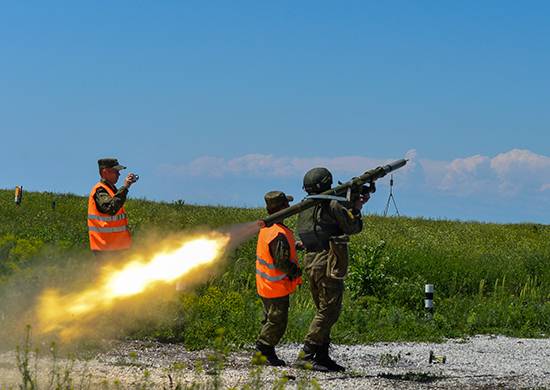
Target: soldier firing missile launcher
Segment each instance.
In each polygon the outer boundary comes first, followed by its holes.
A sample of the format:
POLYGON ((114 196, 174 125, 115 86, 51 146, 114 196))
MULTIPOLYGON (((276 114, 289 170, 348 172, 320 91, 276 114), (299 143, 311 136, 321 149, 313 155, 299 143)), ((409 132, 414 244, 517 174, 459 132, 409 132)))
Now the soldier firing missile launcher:
POLYGON ((341 200, 345 199, 351 201, 354 196, 374 192, 374 182, 388 174, 406 165, 408 160, 404 159, 400 159, 389 164, 375 168, 371 170, 367 171, 363 174, 322 193, 308 196, 301 202, 270 215, 264 219, 260 220, 260 224, 264 226, 270 226, 276 223, 280 223, 285 219, 312 207, 324 200, 338 199, 341 200))

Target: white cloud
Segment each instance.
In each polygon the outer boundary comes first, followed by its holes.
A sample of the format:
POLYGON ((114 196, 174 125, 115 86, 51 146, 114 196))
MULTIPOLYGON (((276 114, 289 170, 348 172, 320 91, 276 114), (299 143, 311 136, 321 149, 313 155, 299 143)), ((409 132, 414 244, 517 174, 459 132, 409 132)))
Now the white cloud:
POLYGON ((440 190, 446 192, 465 195, 473 193, 487 193, 505 196, 512 196, 524 192, 543 191, 544 184, 550 182, 550 157, 539 155, 527 150, 514 149, 507 152, 501 153, 492 158, 487 156, 479 155, 455 159, 449 162, 428 160, 422 160, 422 167, 424 171, 427 184, 440 190))
MULTIPOLYGON (((528 150, 514 149, 491 157, 480 154, 446 161, 442 160, 418 159, 416 150, 412 149, 406 153, 405 158, 409 159, 408 165, 399 171, 401 185, 419 186, 432 191, 466 196, 473 194, 495 194, 501 196, 511 196, 526 192, 543 192, 550 191, 550 157, 539 155, 528 150)), ((322 157, 305 158, 256 154, 250 154, 230 159, 207 156, 198 158, 188 163, 162 166, 162 173, 179 176, 201 176, 218 177, 231 175, 238 176, 284 178, 301 178, 306 171, 317 166, 327 167, 337 176, 354 176, 364 171, 400 158, 399 156, 391 158, 376 158, 365 156, 343 156, 330 158, 322 157)))
POLYGON ((502 193, 512 195, 519 192, 523 186, 532 186, 541 187, 550 180, 550 157, 539 155, 528 150, 514 149, 505 153, 501 153, 491 160, 491 167, 495 172, 499 179, 499 188, 502 193))
POLYGON ((499 154, 491 160, 491 166, 496 172, 500 176, 504 177, 510 173, 514 173, 519 170, 522 170, 526 172, 539 172, 543 174, 550 175, 550 157, 548 157, 536 154, 528 150, 520 149, 512 149, 514 150, 499 154))
MULTIPOLYGON (((399 158, 382 159, 359 156, 344 156, 332 158, 317 157, 311 158, 283 157, 276 157, 272 155, 254 154, 250 154, 230 159, 206 156, 198 158, 188 163, 178 165, 170 164, 162 166, 162 170, 172 174, 188 176, 208 176, 219 177, 227 174, 270 177, 300 177, 308 170, 314 167, 323 166, 336 173, 356 175, 374 167, 385 164, 399 158)), ((407 158, 414 159, 416 151, 407 151, 407 158)))
POLYGON ((445 191, 454 191, 463 194, 467 194, 479 191, 486 183, 488 179, 487 175, 483 175, 484 172, 485 174, 490 160, 487 156, 475 155, 467 158, 456 159, 445 165, 444 176, 439 184, 439 188, 445 191))

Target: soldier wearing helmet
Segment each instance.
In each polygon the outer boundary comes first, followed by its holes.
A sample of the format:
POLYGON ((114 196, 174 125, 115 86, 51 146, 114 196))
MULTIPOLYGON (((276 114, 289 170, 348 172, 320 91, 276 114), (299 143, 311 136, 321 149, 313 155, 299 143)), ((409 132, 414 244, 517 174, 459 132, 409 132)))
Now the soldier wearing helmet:
POLYGON ((305 175, 303 181, 303 188, 309 195, 316 194, 329 190, 331 187, 333 180, 331 172, 327 168, 319 167, 309 170, 305 175))
MULTIPOLYGON (((348 251, 349 235, 359 233, 362 229, 361 208, 369 198, 361 196, 351 204, 343 199, 326 199, 316 206, 300 213, 298 217, 297 232, 305 249, 304 264, 304 270, 308 277, 312 295, 316 308, 316 314, 310 325, 308 333, 305 338, 303 349, 295 364, 299 367, 306 367, 311 366, 314 370, 323 371, 344 371, 344 368, 329 357, 330 336, 331 328, 336 323, 341 311, 345 277, 349 260, 348 251)), ((332 185, 332 175, 327 168, 313 168, 304 175, 303 187, 309 196, 314 196, 330 189, 332 185)))

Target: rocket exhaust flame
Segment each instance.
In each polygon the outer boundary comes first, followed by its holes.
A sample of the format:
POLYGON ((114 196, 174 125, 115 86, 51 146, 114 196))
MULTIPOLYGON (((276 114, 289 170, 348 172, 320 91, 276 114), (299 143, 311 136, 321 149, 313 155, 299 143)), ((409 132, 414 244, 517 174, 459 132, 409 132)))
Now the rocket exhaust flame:
POLYGON ((103 274, 92 286, 80 292, 61 295, 59 291, 53 289, 45 290, 39 298, 37 313, 38 317, 38 331, 42 333, 57 332, 64 340, 71 339, 79 335, 79 328, 82 323, 91 321, 99 314, 111 308, 116 304, 149 290, 161 283, 170 283, 214 263, 225 255, 227 249, 249 238, 257 232, 256 223, 251 223, 238 226, 225 232, 215 232, 181 240, 175 248, 158 252, 149 259, 134 257, 129 261, 116 270, 106 268, 102 270, 103 274))

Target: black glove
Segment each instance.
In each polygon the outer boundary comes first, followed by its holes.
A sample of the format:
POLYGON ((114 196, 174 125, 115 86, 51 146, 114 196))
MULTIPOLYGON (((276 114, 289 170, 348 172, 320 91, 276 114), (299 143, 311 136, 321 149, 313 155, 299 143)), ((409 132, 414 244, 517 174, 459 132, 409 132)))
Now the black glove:
POLYGON ((289 267, 289 270, 287 274, 288 278, 292 281, 296 279, 302 275, 302 271, 298 266, 298 265, 292 262, 291 263, 289 267))

